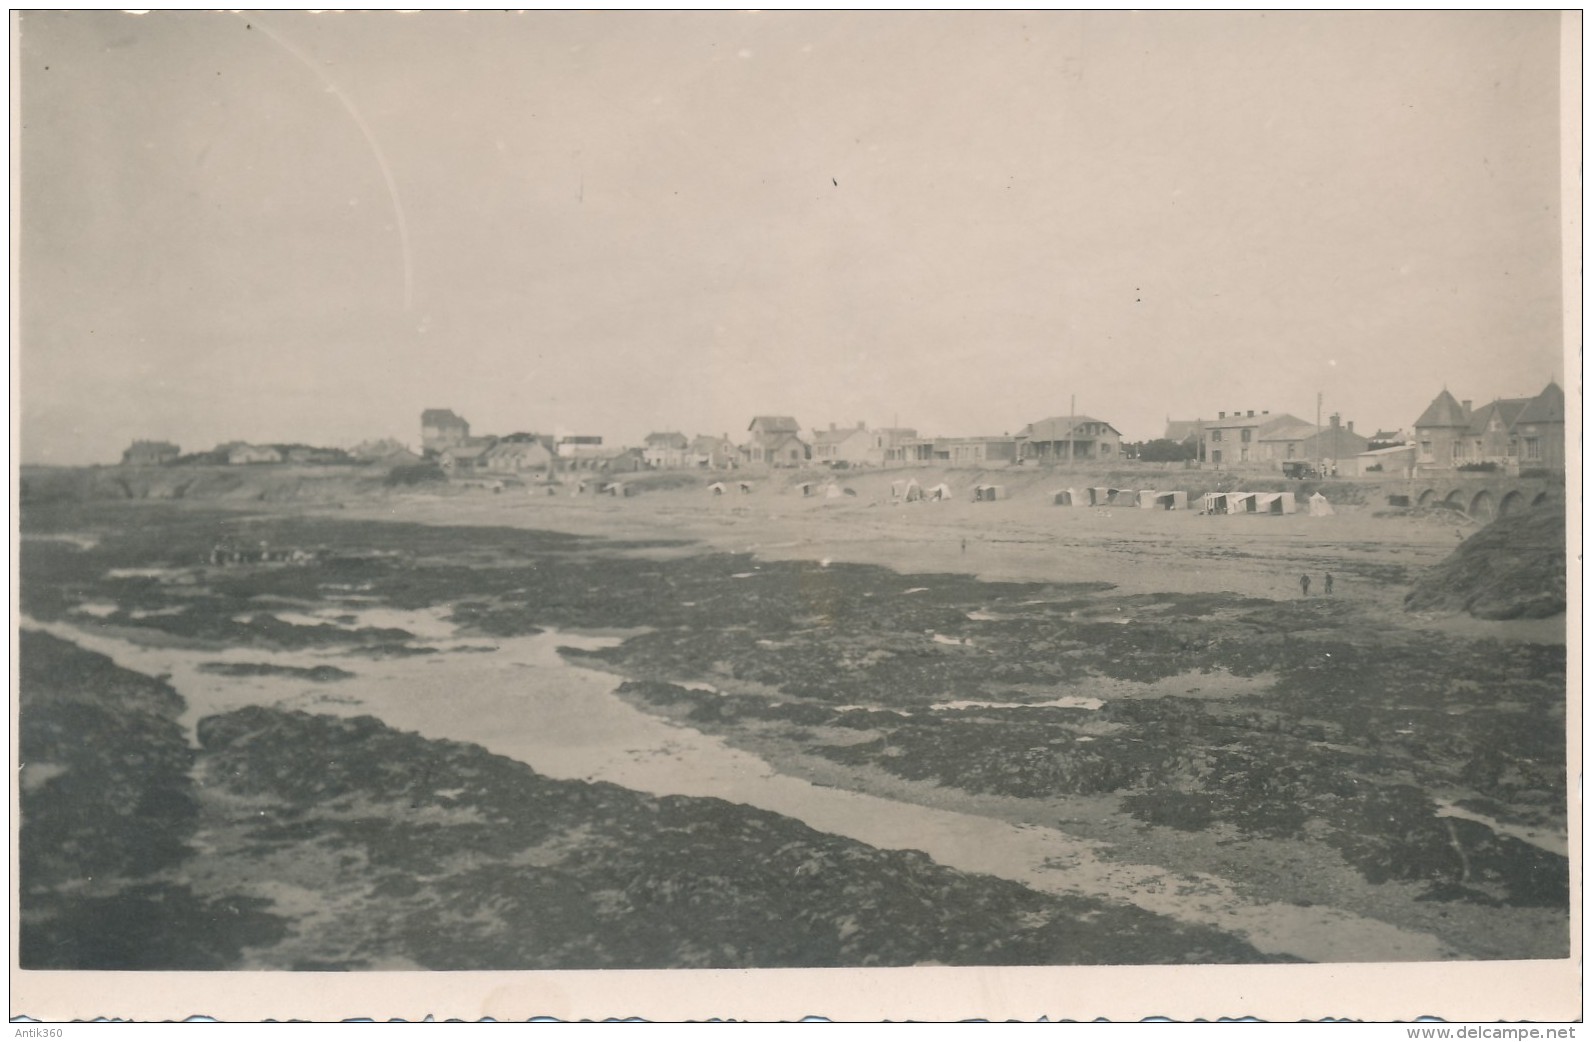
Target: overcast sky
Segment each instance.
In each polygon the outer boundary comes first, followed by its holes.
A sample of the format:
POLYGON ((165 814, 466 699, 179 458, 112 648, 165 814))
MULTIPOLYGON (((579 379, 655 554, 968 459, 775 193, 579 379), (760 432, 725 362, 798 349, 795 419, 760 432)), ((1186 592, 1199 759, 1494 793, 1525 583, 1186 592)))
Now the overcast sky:
POLYGON ((416 443, 422 408, 453 407, 479 432, 568 431, 634 444, 652 429, 741 435, 752 413, 794 414, 804 427, 863 421, 939 434, 998 434, 1070 408, 1113 422, 1129 440, 1159 436, 1164 421, 1252 407, 1314 418, 1316 392, 1361 430, 1409 425, 1444 384, 1460 398, 1531 395, 1564 374, 1557 13, 699 13, 147 14, 41 12, 19 17, 20 307, 21 456, 26 462, 113 462, 132 438, 168 438, 193 451, 230 439, 346 444, 381 435, 416 443))

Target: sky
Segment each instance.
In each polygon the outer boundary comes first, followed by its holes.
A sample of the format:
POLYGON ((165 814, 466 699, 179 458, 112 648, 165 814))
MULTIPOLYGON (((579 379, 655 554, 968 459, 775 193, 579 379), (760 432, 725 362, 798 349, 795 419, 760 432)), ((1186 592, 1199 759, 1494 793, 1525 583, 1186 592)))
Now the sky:
POLYGON ((1109 421, 1130 441, 1159 437, 1166 421, 1252 408, 1314 419, 1317 398, 1362 430, 1407 427, 1442 388, 1475 401, 1531 395, 1566 373, 1557 12, 1254 13, 1004 12, 124 13, 55 11, 17 15, 13 328, 23 463, 113 463, 133 438, 169 439, 191 452, 231 440, 347 445, 388 435, 416 445, 423 408, 453 408, 479 433, 586 433, 628 445, 660 430, 742 435, 753 414, 792 414, 805 428, 862 422, 941 435, 1000 434, 1072 410, 1109 421))

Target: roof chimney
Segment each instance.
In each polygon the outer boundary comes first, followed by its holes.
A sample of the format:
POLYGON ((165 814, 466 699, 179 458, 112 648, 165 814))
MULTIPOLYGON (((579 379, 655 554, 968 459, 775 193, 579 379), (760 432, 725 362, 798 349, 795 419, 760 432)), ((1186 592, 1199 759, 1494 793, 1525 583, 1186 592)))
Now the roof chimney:
POLYGON ((1335 429, 1340 426, 1340 415, 1337 413, 1332 413, 1329 419, 1330 426, 1335 429))
POLYGON ((1227 414, 1223 411, 1219 413, 1218 419, 1225 419, 1227 414))
POLYGON ((1263 410, 1262 412, 1262 416, 1269 415, 1269 410, 1263 410))
POLYGON ((1354 421, 1348 421, 1346 426, 1348 431, 1352 434, 1354 431, 1354 421))
POLYGON ((1247 418, 1253 418, 1255 414, 1253 410, 1249 410, 1247 414, 1247 418))

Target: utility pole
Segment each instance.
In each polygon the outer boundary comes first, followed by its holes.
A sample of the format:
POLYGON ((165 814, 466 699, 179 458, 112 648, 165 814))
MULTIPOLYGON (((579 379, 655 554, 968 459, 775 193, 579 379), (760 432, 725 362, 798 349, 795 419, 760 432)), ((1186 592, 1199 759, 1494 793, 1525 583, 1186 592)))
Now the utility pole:
POLYGON ((1316 418, 1315 425, 1317 429, 1317 434, 1318 440, 1321 430, 1322 392, 1318 391, 1317 400, 1316 418))
POLYGON ((1073 461, 1074 452, 1073 441, 1073 434, 1076 424, 1076 396, 1074 393, 1070 399, 1067 439, 1067 460, 1069 464, 1073 461))

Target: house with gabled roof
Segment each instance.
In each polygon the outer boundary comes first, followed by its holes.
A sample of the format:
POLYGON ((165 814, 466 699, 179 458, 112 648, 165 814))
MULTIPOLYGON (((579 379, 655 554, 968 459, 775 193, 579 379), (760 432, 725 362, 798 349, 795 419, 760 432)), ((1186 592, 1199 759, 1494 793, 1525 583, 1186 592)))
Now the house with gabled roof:
POLYGON ((454 446, 462 445, 470 440, 470 424, 450 409, 428 408, 422 412, 421 422, 422 446, 427 453, 437 453, 454 446))
POLYGON ((761 415, 754 417, 749 425, 750 439, 742 449, 743 458, 750 463, 774 466, 798 466, 812 457, 811 446, 799 437, 800 427, 792 416, 761 415))
POLYGON ((532 438, 527 440, 512 440, 504 439, 497 442, 479 456, 478 468, 497 473, 515 473, 538 469, 550 469, 555 457, 541 440, 532 438))
POLYGON ((451 473, 466 473, 485 468, 485 457, 489 450, 497 443, 497 439, 490 437, 466 438, 462 443, 449 446, 437 453, 437 462, 442 469, 451 473))
POLYGON ((177 445, 167 441, 145 440, 135 440, 123 454, 121 462, 123 466, 152 466, 169 464, 180 456, 180 449, 177 445))
POLYGON ((699 435, 692 440, 688 450, 688 462, 694 467, 714 470, 735 468, 740 463, 741 453, 730 438, 726 434, 721 436, 699 435))
POLYGON ((1117 460, 1121 457, 1120 434, 1110 423, 1085 415, 1051 417, 1029 424, 1015 436, 1016 454, 1019 460, 1031 460, 1040 462, 1117 460))
POLYGON ((642 451, 643 457, 648 465, 655 468, 672 469, 686 466, 690 447, 690 442, 682 432, 655 432, 646 437, 642 451))
POLYGON ((1285 422, 1271 425, 1261 430, 1258 442, 1260 459, 1279 463, 1290 460, 1330 461, 1336 465, 1344 465, 1369 448, 1369 439, 1355 432, 1353 421, 1343 424, 1339 415, 1335 413, 1330 417, 1328 425, 1321 426, 1285 417, 1285 422))
POLYGON ((1546 387, 1522 409, 1515 419, 1512 429, 1517 444, 1519 464, 1522 470, 1539 468, 1562 471, 1566 468, 1566 441, 1565 398, 1563 390, 1555 381, 1550 381, 1546 387))

